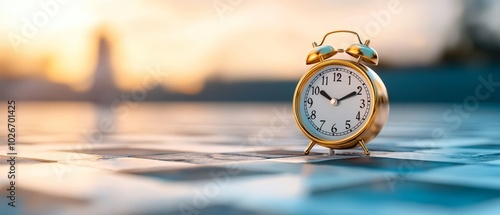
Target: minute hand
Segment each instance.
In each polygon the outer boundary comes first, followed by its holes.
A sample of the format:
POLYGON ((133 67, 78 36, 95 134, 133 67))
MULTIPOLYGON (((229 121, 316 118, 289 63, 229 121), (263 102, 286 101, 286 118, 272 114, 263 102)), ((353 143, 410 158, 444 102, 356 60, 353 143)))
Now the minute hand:
POLYGON ((343 100, 351 97, 356 95, 356 91, 354 91, 348 94, 343 97, 342 97, 339 99, 338 100, 339 102, 343 100))

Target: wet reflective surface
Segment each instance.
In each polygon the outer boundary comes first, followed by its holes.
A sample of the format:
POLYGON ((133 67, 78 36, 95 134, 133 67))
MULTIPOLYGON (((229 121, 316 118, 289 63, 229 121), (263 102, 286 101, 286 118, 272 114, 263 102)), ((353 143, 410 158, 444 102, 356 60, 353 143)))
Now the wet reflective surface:
MULTIPOLYGON (((336 151, 336 155, 329 155, 327 148, 315 147, 309 156, 303 156, 302 151, 308 143, 295 124, 289 103, 266 104, 258 103, 131 103, 117 107, 97 107, 87 103, 45 103, 19 102, 17 116, 16 209, 7 205, 8 199, 3 197, 0 206, 1 214, 305 214, 364 214, 368 210, 373 214, 496 214, 500 209, 500 107, 481 104, 477 110, 465 112, 467 116, 453 112, 453 104, 435 105, 392 105, 388 123, 379 136, 367 146, 372 150, 372 157, 364 157, 361 149, 336 151)), ((8 164, 6 137, 6 122, 0 124, 2 142, 0 163, 2 195, 6 197, 8 164)), ((5 105, 0 111, 6 113, 5 105)))

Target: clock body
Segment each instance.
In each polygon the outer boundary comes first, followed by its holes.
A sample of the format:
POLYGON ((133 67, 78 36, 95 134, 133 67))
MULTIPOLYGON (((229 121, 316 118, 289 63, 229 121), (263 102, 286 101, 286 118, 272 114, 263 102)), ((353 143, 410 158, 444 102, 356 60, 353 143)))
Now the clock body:
POLYGON ((366 144, 380 132, 386 121, 389 113, 389 101, 387 91, 382 81, 374 71, 363 65, 353 61, 338 59, 332 59, 323 61, 313 66, 300 80, 294 93, 293 104, 294 116, 300 130, 313 142, 332 149, 344 149, 357 147, 362 140, 366 144))

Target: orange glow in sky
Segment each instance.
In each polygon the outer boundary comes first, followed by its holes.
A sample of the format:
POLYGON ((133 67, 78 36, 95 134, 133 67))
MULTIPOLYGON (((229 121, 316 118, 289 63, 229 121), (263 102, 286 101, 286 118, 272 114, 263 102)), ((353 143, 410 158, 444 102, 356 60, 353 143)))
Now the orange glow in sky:
MULTIPOLYGON (((202 89, 204 82, 208 79, 240 80, 251 79, 297 79, 306 71, 305 58, 313 41, 320 42, 324 34, 334 29, 348 29, 358 31, 364 40, 369 36, 372 41, 371 45, 378 51, 382 64, 397 66, 431 64, 438 59, 444 48, 453 45, 456 41, 461 4, 453 0, 437 1, 388 0, 382 1, 329 1, 283 0, 273 1, 179 0, 169 1, 151 0, 147 1, 89 0, 22 0, 18 1, 0 0, 0 33, 5 36, 0 38, 0 77, 11 76, 39 75, 56 82, 67 84, 78 90, 88 89, 95 66, 98 37, 104 34, 111 41, 112 61, 117 84, 122 88, 133 88, 149 67, 158 67, 169 75, 163 81, 163 87, 187 93, 195 93, 202 89)), ((326 40, 337 48, 345 48, 356 40, 347 34, 326 40)))

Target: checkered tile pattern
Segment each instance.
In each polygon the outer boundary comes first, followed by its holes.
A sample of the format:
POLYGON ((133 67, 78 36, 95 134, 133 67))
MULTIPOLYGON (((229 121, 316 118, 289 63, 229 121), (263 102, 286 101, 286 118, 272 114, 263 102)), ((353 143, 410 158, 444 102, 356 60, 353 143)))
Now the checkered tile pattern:
MULTIPOLYGON (((40 103, 18 102, 17 208, 13 209, 7 206, 7 198, 1 197, 0 214, 367 214, 499 214, 500 207, 500 106, 481 104, 479 109, 461 114, 453 112, 453 105, 394 104, 387 124, 380 135, 368 145, 373 154, 369 157, 364 156, 361 149, 339 150, 331 156, 325 148, 317 146, 305 157, 302 152, 308 142, 295 125, 290 104, 211 103, 139 103, 113 110, 84 103, 40 103)), ((0 172, 7 173, 7 156, 1 156, 0 172)), ((7 186, 6 175, 0 181, 3 193, 7 186)), ((6 131, 5 123, 0 123, 0 131, 6 131)), ((6 145, 0 151, 6 155, 6 145)), ((0 133, 2 139, 6 139, 5 133, 0 133)))

